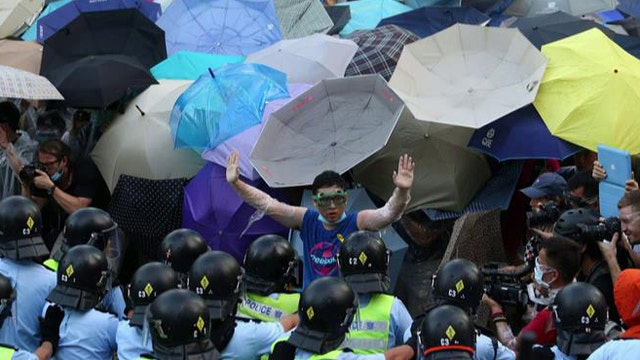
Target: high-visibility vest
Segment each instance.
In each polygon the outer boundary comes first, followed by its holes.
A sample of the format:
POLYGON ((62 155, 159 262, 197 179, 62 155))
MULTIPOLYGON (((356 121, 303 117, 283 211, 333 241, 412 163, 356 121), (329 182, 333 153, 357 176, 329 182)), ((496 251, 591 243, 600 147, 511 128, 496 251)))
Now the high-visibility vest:
POLYGON ((391 323, 391 313, 394 297, 386 294, 373 294, 366 306, 359 308, 359 322, 356 318, 351 325, 349 332, 345 340, 340 346, 351 349, 357 354, 373 354, 384 353, 387 349, 391 323))
POLYGON ((11 347, 4 345, 0 345, 0 360, 11 360, 15 351, 15 349, 11 347))
MULTIPOLYGON (((334 350, 333 350, 324 354, 314 354, 310 357, 307 359, 314 360, 334 360, 338 358, 343 352, 343 349, 339 348, 334 350)), ((272 344, 271 349, 272 354, 274 352, 273 351, 277 343, 283 342, 289 339, 284 337, 277 340, 272 344)), ((295 356, 294 360, 299 360, 299 358, 295 356)))
POLYGON ((277 299, 269 296, 263 296, 252 293, 247 293, 238 307, 238 313, 247 317, 267 322, 275 322, 279 321, 281 317, 296 313, 299 301, 300 294, 296 293, 279 293, 277 299))
POLYGON ((56 260, 52 258, 48 258, 43 264, 45 267, 53 271, 53 272, 57 272, 59 266, 59 262, 56 260))

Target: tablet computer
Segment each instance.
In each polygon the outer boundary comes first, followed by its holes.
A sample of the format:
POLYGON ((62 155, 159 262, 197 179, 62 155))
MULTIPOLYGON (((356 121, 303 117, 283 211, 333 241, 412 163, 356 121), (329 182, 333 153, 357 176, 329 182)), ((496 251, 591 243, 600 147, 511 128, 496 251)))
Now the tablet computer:
POLYGON ((601 163, 605 170, 607 175, 603 181, 620 186, 624 187, 627 180, 632 178, 631 159, 629 152, 603 145, 598 145, 598 161, 601 163))

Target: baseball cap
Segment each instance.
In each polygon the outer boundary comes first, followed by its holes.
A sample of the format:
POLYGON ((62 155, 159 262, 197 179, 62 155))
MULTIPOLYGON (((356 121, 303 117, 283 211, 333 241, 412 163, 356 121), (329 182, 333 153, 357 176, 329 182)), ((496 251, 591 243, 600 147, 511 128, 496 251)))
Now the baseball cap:
POLYGON ((566 180, 561 176, 555 173, 544 173, 537 178, 531 186, 521 189, 520 191, 530 198, 538 198, 548 196, 563 196, 564 191, 568 189, 566 180))

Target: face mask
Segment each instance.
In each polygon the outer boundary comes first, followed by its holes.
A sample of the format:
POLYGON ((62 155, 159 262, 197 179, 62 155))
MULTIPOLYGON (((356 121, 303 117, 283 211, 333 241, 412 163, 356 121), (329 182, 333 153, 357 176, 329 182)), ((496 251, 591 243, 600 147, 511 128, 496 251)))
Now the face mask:
POLYGON ((59 181, 62 177, 63 173, 63 170, 61 169, 55 173, 54 174, 50 176, 51 181, 55 182, 54 183, 59 181))
POLYGON ((537 257, 535 263, 534 274, 535 282, 542 287, 548 289, 550 288, 552 282, 548 283, 543 280, 543 277, 545 273, 542 268, 542 266, 539 262, 537 257))
POLYGON ((346 213, 343 213, 341 218, 338 220, 334 222, 331 222, 326 219, 321 215, 319 213, 318 217, 318 220, 324 224, 327 225, 334 225, 338 224, 347 218, 346 213))

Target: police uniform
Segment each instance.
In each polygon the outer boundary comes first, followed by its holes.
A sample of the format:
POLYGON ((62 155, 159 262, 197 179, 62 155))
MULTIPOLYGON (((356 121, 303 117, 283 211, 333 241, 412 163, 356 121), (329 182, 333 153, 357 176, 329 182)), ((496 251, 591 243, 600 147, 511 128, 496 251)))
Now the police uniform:
POLYGON ((277 321, 284 316, 290 315, 296 313, 299 300, 300 294, 296 293, 274 293, 267 296, 263 296, 255 293, 248 292, 238 306, 238 316, 268 322, 273 322, 277 321))
POLYGON ((235 330, 231 339, 226 347, 221 350, 222 359, 240 359, 244 360, 259 359, 261 355, 269 353, 272 344, 278 339, 283 336, 284 332, 282 325, 278 322, 264 322, 260 323, 252 322, 245 322, 240 320, 237 321, 235 330))
MULTIPOLYGON (((377 354, 357 354, 349 351, 345 351, 343 347, 341 347, 323 354, 316 354, 300 349, 296 349, 294 360, 333 360, 331 359, 340 360, 384 360, 385 356, 381 353, 377 354)), ((287 341, 290 333, 275 342, 274 343, 271 348, 272 351, 279 342, 287 341)))
POLYGON ((105 360, 112 360, 117 348, 116 341, 116 335, 118 327, 118 321, 116 317, 111 314, 92 309, 85 311, 81 311, 65 307, 64 309, 65 315, 60 327, 60 340, 54 358, 62 360, 80 359, 105 360))
POLYGON ((128 320, 121 320, 118 325, 116 337, 118 360, 134 360, 139 358, 143 354, 152 353, 153 350, 151 338, 146 345, 143 342, 143 333, 141 328, 131 325, 128 320))
POLYGON ((39 360, 35 354, 21 350, 17 350, 12 347, 0 344, 0 360, 39 360))

